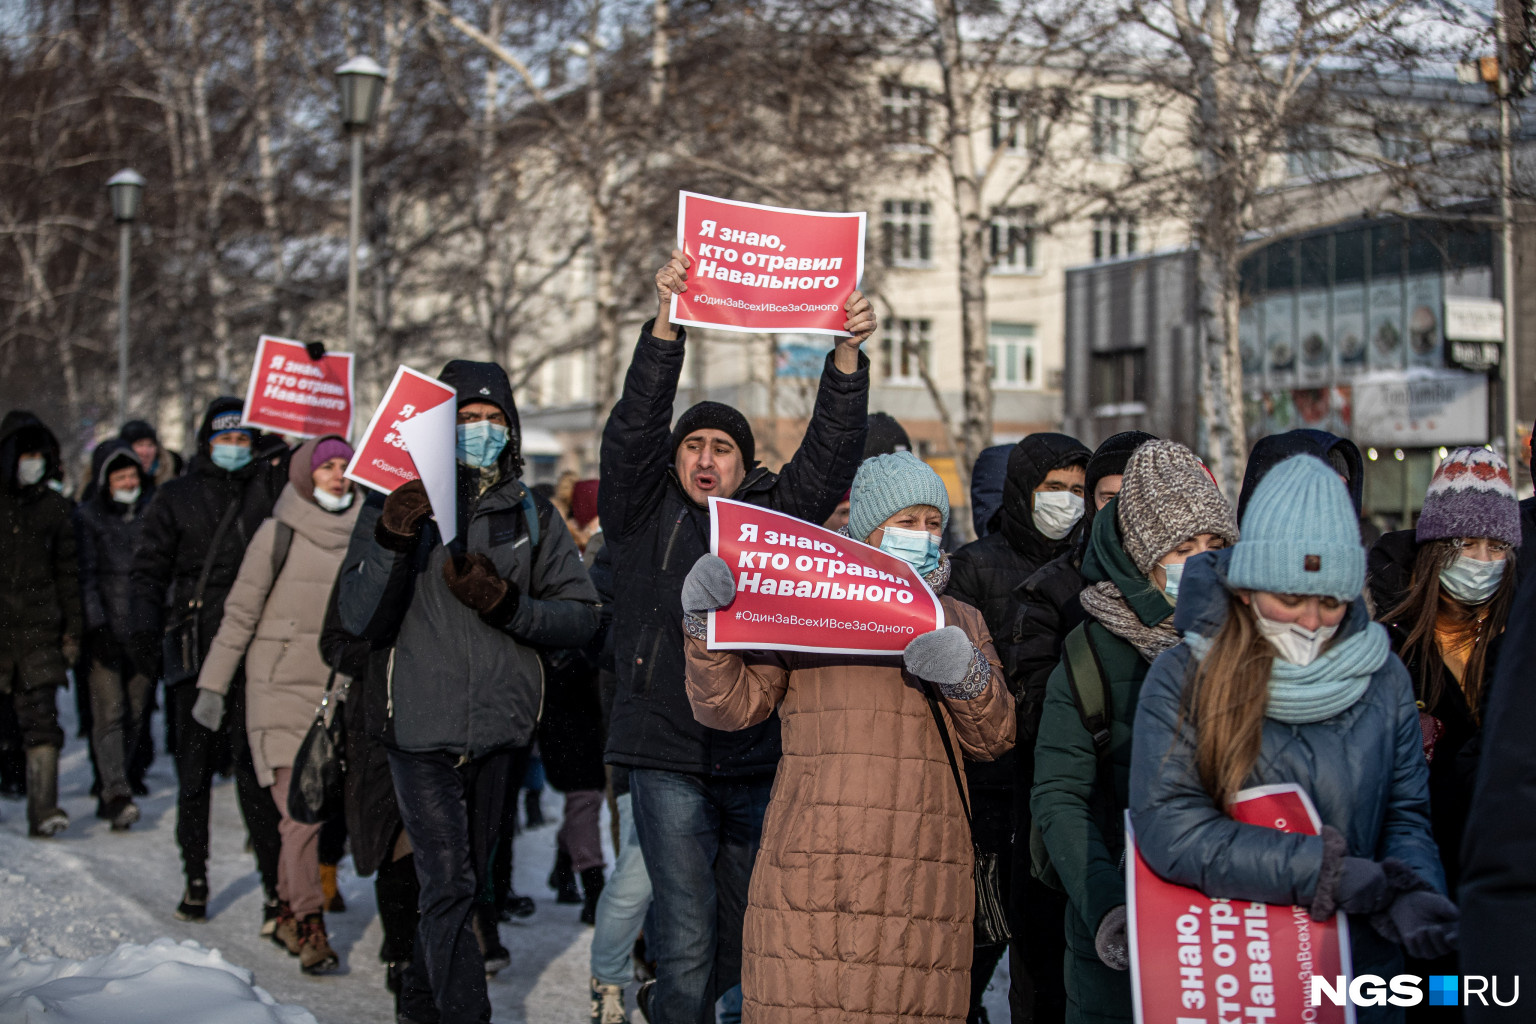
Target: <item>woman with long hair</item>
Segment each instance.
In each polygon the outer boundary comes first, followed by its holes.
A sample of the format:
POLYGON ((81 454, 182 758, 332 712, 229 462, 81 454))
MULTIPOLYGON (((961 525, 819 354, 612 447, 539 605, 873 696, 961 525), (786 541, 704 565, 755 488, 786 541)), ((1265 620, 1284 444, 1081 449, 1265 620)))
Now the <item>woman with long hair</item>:
MULTIPOLYGON (((972 842, 957 780, 964 770, 958 754, 989 761, 1013 747, 1015 727, 1013 702, 979 610, 942 595, 946 626, 914 637, 902 657, 708 650, 701 614, 732 603, 736 591, 729 568, 721 558, 705 554, 690 572, 681 595, 688 626, 686 688, 696 719, 713 729, 741 730, 779 714, 784 746, 750 883, 742 942, 742 1019, 755 1024, 804 1020, 962 1022, 969 1006, 975 895, 972 842)), ((934 471, 909 451, 865 460, 852 483, 848 532, 852 537, 908 561, 941 596, 949 576, 949 559, 938 546, 950 513, 945 485, 934 471)))
MULTIPOLYGON (((1261 481, 1244 515, 1241 540, 1230 550, 1193 559, 1186 570, 1175 622, 1186 642, 1155 662, 1143 686, 1135 726, 1129 803, 1139 853, 1158 876, 1215 897, 1307 907, 1314 920, 1328 920, 1338 911, 1368 916, 1350 927, 1354 972, 1388 977, 1402 972, 1402 949, 1418 957, 1442 955, 1454 947, 1457 911, 1444 895, 1444 879, 1429 823, 1428 780, 1411 686, 1382 626, 1372 622, 1363 597, 1365 558, 1354 510, 1342 479, 1318 458, 1300 455, 1282 463, 1261 481), (1244 788, 1294 783, 1308 795, 1322 822, 1321 835, 1309 836, 1236 822, 1226 810, 1244 788)), ((1360 1024, 1401 1019, 1400 1008, 1360 1007, 1360 1024)))
MULTIPOLYGON (((1432 829, 1440 852, 1451 898, 1458 894, 1462 838, 1473 793, 1480 751, 1484 710, 1517 585, 1515 560, 1521 538, 1519 506, 1509 469, 1500 456, 1482 447, 1464 447, 1451 452, 1434 473, 1416 529, 1385 534, 1369 552, 1368 580, 1378 619, 1386 626, 1393 648, 1408 669, 1419 709, 1424 756, 1428 762, 1432 829)), ((1408 964, 1411 974, 1460 974, 1454 957, 1408 964)), ((1460 1020, 1460 1008, 1422 1006, 1409 1013, 1412 1020, 1460 1020)))

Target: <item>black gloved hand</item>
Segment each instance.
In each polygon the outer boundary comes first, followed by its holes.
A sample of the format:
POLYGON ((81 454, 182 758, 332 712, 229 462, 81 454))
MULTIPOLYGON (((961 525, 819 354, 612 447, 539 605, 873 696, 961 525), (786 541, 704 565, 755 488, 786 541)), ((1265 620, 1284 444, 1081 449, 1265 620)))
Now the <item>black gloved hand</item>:
POLYGON ((1371 914, 1386 908, 1392 901, 1393 893, 1381 864, 1367 858, 1345 857, 1342 863, 1342 873, 1338 884, 1336 897, 1338 909, 1351 914, 1371 914))
POLYGON ((312 341, 305 344, 306 352, 310 359, 317 362, 324 358, 326 353, 326 349, 323 343, 316 341, 312 341))
POLYGON ((432 511, 424 484, 419 479, 402 484, 385 499, 381 515, 375 528, 375 537, 379 544, 387 549, 398 552, 406 552, 413 548, 420 533, 422 522, 432 511))
POLYGON ((1447 955, 1457 948, 1459 937, 1459 910, 1450 900, 1431 890, 1418 890, 1399 894, 1386 911, 1372 916, 1371 923, 1384 937, 1403 946, 1408 955, 1416 959, 1427 960, 1447 955))
POLYGON ((472 553, 465 556, 453 556, 443 564, 443 577, 449 589, 460 602, 478 613, 483 621, 496 628, 503 628, 515 615, 520 598, 520 589, 514 584, 500 577, 491 559, 483 553, 472 553))

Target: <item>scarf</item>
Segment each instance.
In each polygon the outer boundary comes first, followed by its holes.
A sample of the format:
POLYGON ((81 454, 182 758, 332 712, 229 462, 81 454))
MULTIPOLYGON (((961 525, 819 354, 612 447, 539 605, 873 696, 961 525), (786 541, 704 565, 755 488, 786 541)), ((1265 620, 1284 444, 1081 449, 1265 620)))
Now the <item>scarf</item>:
POLYGON ((1172 607, 1167 616, 1154 625, 1148 626, 1131 607, 1118 587, 1112 582, 1105 581, 1094 584, 1081 592, 1080 599, 1085 611, 1112 633, 1131 644, 1148 663, 1178 644, 1181 638, 1173 626, 1172 607))
MULTIPOLYGON (((1286 724, 1297 725, 1312 724, 1336 716, 1355 704, 1363 695, 1376 671, 1384 664, 1391 652, 1390 641, 1385 627, 1370 621, 1364 629, 1336 643, 1308 666, 1298 666, 1277 657, 1272 662, 1265 716, 1286 724)), ((1211 640, 1191 631, 1185 640, 1197 659, 1203 659, 1211 646, 1211 640)))

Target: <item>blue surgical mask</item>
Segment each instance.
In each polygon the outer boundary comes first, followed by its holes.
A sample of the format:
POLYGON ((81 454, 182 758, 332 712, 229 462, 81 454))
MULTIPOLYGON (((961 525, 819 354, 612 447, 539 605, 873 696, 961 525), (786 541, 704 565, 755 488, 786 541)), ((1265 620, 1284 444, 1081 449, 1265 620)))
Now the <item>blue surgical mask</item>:
POLYGON ((1170 601, 1176 601, 1182 577, 1185 567, 1185 563, 1175 563, 1162 565, 1165 576, 1164 592, 1170 601))
POLYGON ((216 466, 230 472, 234 472, 248 465, 252 460, 251 447, 225 443, 216 443, 211 445, 211 458, 216 466))
POLYGON ((1440 584, 1452 598, 1466 605, 1479 605, 1491 600, 1499 586, 1507 564, 1503 560, 1486 562, 1460 554, 1451 564, 1439 574, 1440 584))
POLYGON ((492 466, 505 448, 508 436, 508 427, 486 420, 457 425, 457 461, 478 469, 492 466))
POLYGON ((905 561, 916 568, 919 574, 925 576, 937 568, 940 561, 940 547, 938 539, 929 532, 886 527, 879 546, 881 550, 905 561))

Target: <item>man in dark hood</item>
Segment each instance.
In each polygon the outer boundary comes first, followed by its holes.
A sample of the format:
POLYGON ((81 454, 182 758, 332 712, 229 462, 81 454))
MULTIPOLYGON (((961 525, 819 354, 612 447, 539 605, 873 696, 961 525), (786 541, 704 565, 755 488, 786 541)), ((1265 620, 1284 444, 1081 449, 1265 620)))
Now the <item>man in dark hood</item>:
POLYGON ((420 480, 402 485, 386 497, 371 493, 359 517, 338 580, 336 601, 342 628, 380 648, 393 648, 385 744, 404 830, 409 838, 421 887, 417 941, 400 992, 400 1018, 444 1024, 477 1024, 491 1020, 485 976, 509 962, 496 934, 496 917, 479 901, 501 834, 514 750, 532 742, 543 698, 545 676, 540 652, 584 646, 598 628, 598 599, 562 517, 552 504, 523 485, 518 414, 506 372, 496 364, 453 360, 438 379, 456 390, 457 531, 448 545, 420 480))
POLYGON ((1361 512, 1363 497, 1363 461, 1359 448, 1351 441, 1322 430, 1310 429, 1295 429, 1287 432, 1265 436, 1256 442, 1248 458, 1238 504, 1239 523, 1258 484, 1269 471, 1287 459, 1300 454, 1312 455, 1327 463, 1345 482, 1357 515, 1361 512))
POLYGON ((976 538, 980 539, 996 531, 1001 508, 1009 458, 1016 445, 996 445, 983 450, 977 458, 971 477, 972 521, 976 538))
POLYGON ((119 434, 119 441, 129 445, 144 467, 148 480, 148 486, 151 490, 169 480, 181 475, 184 470, 184 461, 178 453, 168 450, 160 443, 155 428, 148 422, 141 420, 131 420, 122 427, 119 434))
POLYGON ((131 563, 129 645, 135 667, 148 678, 165 678, 167 723, 173 723, 178 780, 177 835, 188 885, 176 913, 183 920, 202 920, 206 916, 209 807, 213 774, 232 759, 240 808, 250 834, 265 893, 264 934, 275 928, 279 910, 275 884, 280 846, 277 809, 256 778, 245 730, 244 675, 238 672, 228 695, 229 708, 219 731, 207 730, 192 717, 198 672, 222 620, 225 599, 233 585, 248 544, 270 512, 288 478, 288 451, 282 440, 243 425, 243 403, 236 397, 218 397, 209 404, 197 435, 197 451, 185 475, 159 486, 143 516, 142 533, 131 563))
MULTIPOLYGON (((895 418, 881 411, 868 414, 866 436, 862 459, 867 460, 879 455, 912 450, 909 435, 895 418)), ((836 532, 847 526, 851 493, 844 494, 824 524, 825 528, 836 532)))
MULTIPOLYGON (((1034 571, 1070 546, 1072 531, 1082 516, 1089 449, 1076 439, 1063 434, 1044 432, 1027 436, 1009 450, 1000 506, 992 519, 994 531, 955 552, 950 561, 952 572, 948 594, 981 610, 1017 701, 1016 651, 1005 639, 1019 609, 1015 589, 1034 571)), ((1005 903, 1010 901, 1015 880, 1010 878, 1016 811, 1014 752, 990 763, 966 761, 975 842, 998 855, 1005 903)), ((972 973, 972 1011, 980 1004, 981 996, 1006 946, 977 946, 972 973)), ((1016 1002, 1027 998, 1017 985, 1011 997, 1016 1002)), ((1014 922, 1016 941, 1023 924, 1014 922)), ((1020 958, 1014 957, 1014 970, 1019 973, 1020 958)))
POLYGON ((651 1019, 676 1024, 712 1023, 714 1000, 739 980, 741 933, 747 885, 781 748, 778 716, 754 728, 728 733, 704 728, 695 720, 685 689, 681 597, 684 577, 709 547, 708 497, 719 495, 823 523, 849 488, 866 444, 868 363, 858 347, 876 325, 868 300, 854 290, 845 303, 847 337, 838 337, 826 361, 813 412, 800 448, 778 474, 756 463, 751 429, 739 411, 714 402, 695 405, 670 426, 687 335, 668 319, 671 296, 685 289, 690 259, 677 251, 657 275, 658 318, 644 325, 619 399, 603 431, 599 513, 614 560, 613 638, 618 679, 605 760, 630 768, 631 806, 656 897, 646 941, 658 960, 655 988, 642 988, 638 1000, 651 1019))
POLYGON ((83 629, 79 596, 76 542, 70 518, 71 504, 47 484, 60 469, 59 445, 53 433, 34 414, 13 410, 0 425, 0 698, 13 708, 19 746, 24 751, 29 834, 47 838, 68 827, 69 820, 57 800, 58 755, 65 739, 57 720, 55 689, 67 684, 66 668, 76 660, 83 629))
POLYGON ((150 501, 149 477, 131 446, 114 439, 98 445, 92 454, 93 495, 76 506, 74 520, 79 552, 80 584, 85 623, 85 675, 91 710, 91 751, 100 787, 97 816, 109 821, 114 831, 125 830, 138 819, 139 810, 132 800, 135 785, 142 788, 143 744, 147 739, 146 719, 155 679, 137 670, 129 656, 131 629, 131 574, 133 555, 142 535, 143 517, 150 501))

